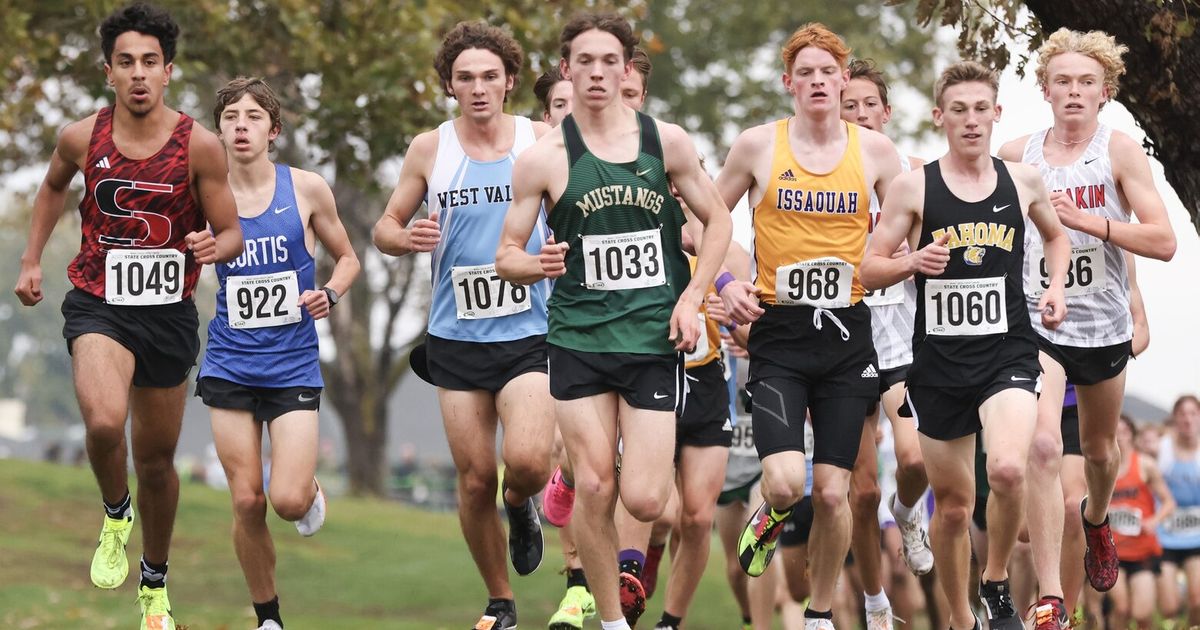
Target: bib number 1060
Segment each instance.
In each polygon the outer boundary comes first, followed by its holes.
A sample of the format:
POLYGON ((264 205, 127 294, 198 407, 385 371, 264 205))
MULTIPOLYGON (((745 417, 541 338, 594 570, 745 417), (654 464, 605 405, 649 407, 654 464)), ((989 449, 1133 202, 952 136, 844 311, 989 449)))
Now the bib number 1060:
POLYGON ((1008 331, 1003 277, 966 280, 926 280, 925 313, 927 334, 934 335, 969 336, 1003 333, 1008 331))

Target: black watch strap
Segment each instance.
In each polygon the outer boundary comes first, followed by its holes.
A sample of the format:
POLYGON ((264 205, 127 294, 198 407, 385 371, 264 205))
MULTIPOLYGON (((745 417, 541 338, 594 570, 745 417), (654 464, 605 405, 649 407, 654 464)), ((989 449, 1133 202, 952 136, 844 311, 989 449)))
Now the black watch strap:
POLYGON ((336 291, 326 286, 322 288, 327 296, 329 303, 330 307, 331 307, 337 304, 339 300, 339 297, 336 291))

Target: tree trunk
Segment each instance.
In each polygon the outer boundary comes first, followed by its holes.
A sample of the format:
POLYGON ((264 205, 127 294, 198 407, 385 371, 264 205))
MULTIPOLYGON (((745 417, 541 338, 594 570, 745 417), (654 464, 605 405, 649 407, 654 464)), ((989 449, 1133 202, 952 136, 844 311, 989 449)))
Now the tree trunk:
POLYGON ((1026 5, 1038 17, 1047 35, 1064 26, 1077 30, 1103 30, 1130 48, 1125 57, 1128 72, 1121 80, 1117 98, 1131 113, 1147 134, 1146 149, 1162 163, 1166 177, 1192 218, 1193 224, 1200 233, 1200 143, 1200 118, 1194 114, 1200 99, 1200 36, 1191 34, 1200 11, 1186 12, 1185 4, 1196 5, 1193 1, 1157 3, 1147 0, 1089 0, 1085 2, 1065 2, 1061 0, 1026 0, 1026 5))

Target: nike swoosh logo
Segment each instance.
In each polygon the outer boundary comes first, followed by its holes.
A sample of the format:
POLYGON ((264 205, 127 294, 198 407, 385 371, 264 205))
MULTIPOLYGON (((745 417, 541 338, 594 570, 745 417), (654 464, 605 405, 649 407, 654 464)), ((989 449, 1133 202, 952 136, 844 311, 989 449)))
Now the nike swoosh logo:
POLYGON ((1097 160, 1099 158, 1092 158, 1092 159, 1084 161, 1084 165, 1087 165, 1097 160))
POLYGON ((1031 379, 1032 378, 1024 377, 1019 377, 1014 375, 1010 377, 1010 380, 1015 382, 1024 381, 1030 381, 1031 379))
POLYGON ((1127 358, 1125 357, 1121 357, 1116 360, 1110 364, 1110 367, 1115 367, 1121 363, 1127 358))
POLYGON ((660 400, 665 399, 668 397, 666 394, 659 395, 657 392, 653 394, 653 398, 656 400, 660 400))
POLYGON ((646 170, 637 171, 635 174, 636 177, 642 177, 647 174, 652 170, 650 169, 644 169, 646 170))
POLYGON ((279 214, 284 212, 291 208, 291 206, 285 206, 287 207, 280 208, 276 208, 274 211, 275 214, 279 214))
POLYGON ((993 210, 992 208, 993 213, 997 213, 1007 208, 1011 204, 1005 204, 1007 205, 996 207, 998 206, 993 206, 993 210))
POLYGON ((297 399, 301 402, 310 402, 316 399, 317 395, 313 395, 306 397, 306 394, 299 394, 297 399))

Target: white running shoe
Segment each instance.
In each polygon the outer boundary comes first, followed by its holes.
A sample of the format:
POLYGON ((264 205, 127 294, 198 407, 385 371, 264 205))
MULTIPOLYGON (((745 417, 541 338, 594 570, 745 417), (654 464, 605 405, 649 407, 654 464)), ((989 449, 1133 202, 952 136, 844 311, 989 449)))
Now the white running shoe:
POLYGON ((267 620, 262 625, 257 628, 257 630, 284 630, 278 623, 273 620, 267 620))
POLYGON ((889 501, 889 506, 902 536, 903 558, 912 573, 919 576, 929 573, 933 569, 934 559, 928 537, 928 526, 923 503, 919 501, 912 511, 912 519, 907 521, 896 516, 897 495, 893 494, 889 501))
POLYGON ((890 606, 877 611, 866 610, 867 630, 894 630, 894 620, 892 610, 890 606))
POLYGON ((312 536, 319 531, 325 522, 326 514, 326 501, 322 489, 314 477, 314 482, 317 486, 317 491, 312 504, 304 516, 299 520, 295 522, 295 526, 301 535, 307 537, 312 536))
POLYGON ((836 630, 832 620, 826 619, 806 618, 804 620, 805 625, 803 630, 836 630))

